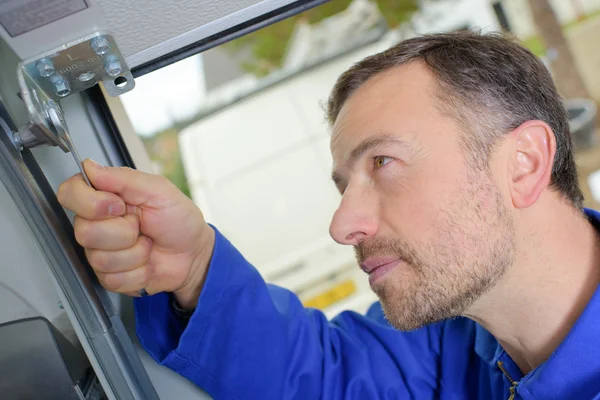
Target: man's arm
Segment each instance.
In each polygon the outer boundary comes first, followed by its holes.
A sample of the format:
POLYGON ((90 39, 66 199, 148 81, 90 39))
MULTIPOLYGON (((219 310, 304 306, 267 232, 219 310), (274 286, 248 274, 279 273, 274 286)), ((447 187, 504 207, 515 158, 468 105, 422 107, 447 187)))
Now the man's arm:
POLYGON ((84 166, 94 188, 89 187, 79 174, 62 184, 58 192, 59 202, 76 214, 74 226, 76 240, 84 247, 89 262, 104 288, 137 297, 141 289, 153 296, 136 300, 137 328, 141 342, 156 360, 194 381, 217 399, 348 399, 433 398, 436 386, 438 329, 428 328, 409 333, 399 333, 385 324, 380 308, 374 307, 370 319, 346 311, 330 323, 319 311, 304 308, 296 296, 287 290, 266 284, 258 273, 225 238, 207 224, 197 206, 165 178, 125 168, 103 167, 86 160, 84 166), (174 314, 171 302, 173 295, 185 308, 199 303, 189 322, 174 314))
POLYGON ((409 398, 418 392, 420 398, 433 398, 437 385, 437 356, 430 344, 438 342, 438 330, 432 327, 409 333, 400 333, 387 324, 378 304, 372 307, 367 318, 352 312, 344 312, 330 322, 320 311, 304 308, 294 293, 279 287, 265 284, 260 275, 217 230, 214 253, 196 310, 188 322, 176 315, 171 305, 172 296, 165 293, 135 300, 138 335, 142 344, 157 361, 193 381, 217 399, 392 399, 409 398))

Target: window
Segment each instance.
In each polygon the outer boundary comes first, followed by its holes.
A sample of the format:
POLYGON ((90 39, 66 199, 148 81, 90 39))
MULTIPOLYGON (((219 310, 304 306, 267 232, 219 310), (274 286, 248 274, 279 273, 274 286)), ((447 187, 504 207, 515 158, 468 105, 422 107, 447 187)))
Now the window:
MULTIPOLYGON (((501 30, 515 10, 507 10, 500 22, 496 17, 497 7, 491 3, 474 0, 428 2, 383 0, 345 0, 330 2, 241 38, 138 78, 136 89, 122 97, 125 108, 152 161, 155 172, 165 175, 200 206, 209 222, 214 223, 261 272, 267 280, 294 290, 306 304, 324 309, 332 316, 341 309, 364 311, 374 299, 364 274, 358 269, 351 249, 337 245, 328 236, 328 225, 340 198, 330 179, 329 134, 322 107, 336 78, 356 61, 416 34, 467 27, 483 27, 487 30, 501 30)), ((526 38, 531 26, 518 21, 514 30, 526 38)))

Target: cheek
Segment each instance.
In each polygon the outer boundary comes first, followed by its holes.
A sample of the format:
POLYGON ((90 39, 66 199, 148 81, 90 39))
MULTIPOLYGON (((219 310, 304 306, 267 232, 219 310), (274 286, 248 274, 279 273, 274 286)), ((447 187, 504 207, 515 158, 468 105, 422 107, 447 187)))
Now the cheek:
POLYGON ((404 176, 390 175, 382 179, 379 186, 380 198, 381 222, 397 235, 408 240, 424 241, 433 234, 440 209, 444 208, 447 200, 443 194, 449 189, 438 179, 433 179, 421 173, 412 173, 404 176))

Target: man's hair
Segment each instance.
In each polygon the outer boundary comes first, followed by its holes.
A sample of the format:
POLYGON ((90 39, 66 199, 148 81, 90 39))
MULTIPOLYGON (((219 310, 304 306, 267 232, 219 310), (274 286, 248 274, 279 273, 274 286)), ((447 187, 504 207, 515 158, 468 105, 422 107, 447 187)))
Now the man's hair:
POLYGON ((490 156, 499 138, 529 120, 542 120, 550 126, 556 138, 556 153, 553 165, 550 186, 567 198, 578 208, 582 208, 583 196, 578 184, 577 166, 574 159, 572 139, 569 128, 567 111, 548 70, 536 56, 514 41, 500 34, 482 34, 462 30, 462 32, 427 35, 406 40, 381 53, 370 56, 356 64, 339 77, 328 100, 327 115, 329 123, 333 125, 344 103, 360 86, 376 74, 414 61, 424 63, 437 79, 436 105, 443 115, 451 116, 458 122, 465 134, 461 135, 461 144, 475 167, 487 167, 490 156))

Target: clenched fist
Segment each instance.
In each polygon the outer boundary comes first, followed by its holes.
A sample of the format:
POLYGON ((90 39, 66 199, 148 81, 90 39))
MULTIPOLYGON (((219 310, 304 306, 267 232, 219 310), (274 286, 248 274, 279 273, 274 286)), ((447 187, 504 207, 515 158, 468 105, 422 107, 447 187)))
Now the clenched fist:
POLYGON ((214 231, 205 221, 199 208, 165 178, 126 168, 104 167, 90 160, 85 160, 84 167, 94 188, 89 188, 79 173, 65 182, 58 189, 58 200, 64 207, 75 213, 74 228, 76 240, 84 247, 87 258, 102 285, 108 290, 135 296, 143 288, 150 294, 161 292, 173 292, 182 307, 190 308, 195 306, 205 279, 214 245, 214 231))

